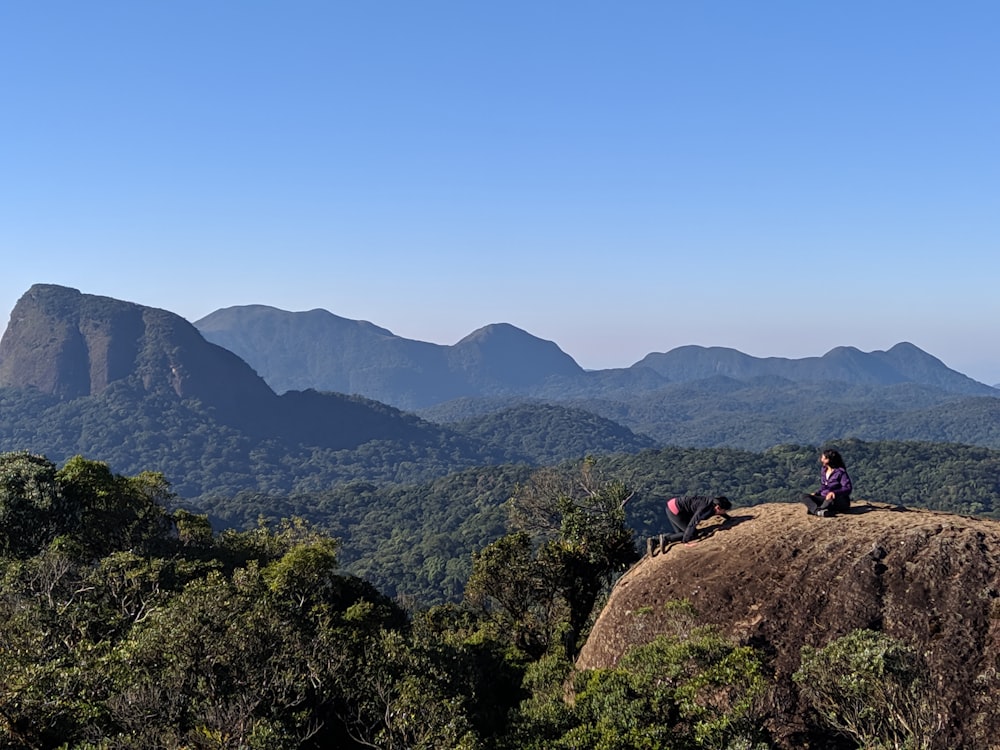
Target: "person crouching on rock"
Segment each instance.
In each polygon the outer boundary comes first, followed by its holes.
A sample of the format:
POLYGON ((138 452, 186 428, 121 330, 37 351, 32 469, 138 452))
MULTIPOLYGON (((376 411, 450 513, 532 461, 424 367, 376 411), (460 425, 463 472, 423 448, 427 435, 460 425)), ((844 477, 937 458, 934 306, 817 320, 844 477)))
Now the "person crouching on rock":
POLYGON ((850 512, 850 497, 852 490, 852 482, 846 470, 845 462, 837 450, 829 449, 822 452, 820 459, 822 466, 820 489, 814 493, 802 495, 802 501, 807 507, 807 512, 811 515, 826 517, 831 516, 838 512, 843 513, 850 512))
POLYGON ((724 496, 712 497, 697 495, 670 498, 666 504, 666 514, 675 532, 664 536, 665 541, 682 541, 687 544, 692 542, 695 536, 698 524, 714 515, 719 515, 729 521, 729 516, 724 512, 731 508, 731 502, 724 496))

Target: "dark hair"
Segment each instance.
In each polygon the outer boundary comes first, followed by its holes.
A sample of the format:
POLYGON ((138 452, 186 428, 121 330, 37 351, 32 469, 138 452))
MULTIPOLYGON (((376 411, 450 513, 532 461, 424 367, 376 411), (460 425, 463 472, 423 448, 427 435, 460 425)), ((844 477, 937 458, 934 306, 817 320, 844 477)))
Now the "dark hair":
POLYGON ((724 511, 731 509, 732 505, 728 498, 724 496, 719 496, 714 498, 716 506, 721 507, 724 511))
POLYGON ((846 466, 844 460, 838 450, 832 449, 827 449, 821 454, 826 457, 830 467, 835 469, 839 468, 846 469, 846 466))

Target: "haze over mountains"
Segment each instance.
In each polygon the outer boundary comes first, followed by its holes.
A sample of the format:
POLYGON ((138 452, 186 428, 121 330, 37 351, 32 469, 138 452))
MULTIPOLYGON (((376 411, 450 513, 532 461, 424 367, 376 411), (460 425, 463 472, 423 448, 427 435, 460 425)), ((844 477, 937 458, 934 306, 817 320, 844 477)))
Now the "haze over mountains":
POLYGON ((194 323, 206 339, 233 351, 250 364, 277 392, 308 388, 358 394, 404 409, 423 409, 459 398, 525 397, 547 399, 604 398, 627 392, 632 397, 662 389, 666 385, 723 377, 745 382, 768 377, 794 383, 835 382, 866 386, 913 384, 934 387, 953 394, 998 396, 1000 392, 953 370, 910 343, 900 343, 888 350, 865 353, 852 347, 840 346, 822 356, 800 359, 756 358, 728 348, 685 346, 663 353, 651 353, 628 368, 586 372, 556 345, 507 324, 492 324, 473 332, 454 345, 438 345, 403 338, 370 323, 342 318, 324 310, 289 312, 266 306, 253 305, 220 309, 194 323))
POLYGON ((233 353, 205 340, 192 324, 173 313, 53 285, 36 284, 19 299, 0 343, 0 451, 26 450, 42 454, 58 463, 78 453, 107 462, 117 472, 163 471, 181 496, 189 498, 251 491, 272 493, 335 485, 352 480, 421 481, 465 468, 512 462, 558 461, 592 452, 637 451, 656 443, 596 414, 568 408, 534 409, 528 416, 514 408, 502 431, 484 428, 475 420, 459 428, 439 425, 371 399, 310 390, 275 393, 251 367, 233 353))
POLYGON ((53 285, 35 285, 18 301, 0 344, 0 388, 32 389, 64 401, 101 396, 110 390, 129 389, 153 398, 166 396, 172 400, 201 402, 220 422, 258 435, 307 434, 315 443, 338 448, 353 447, 372 438, 400 432, 406 418, 392 410, 378 409, 340 395, 320 398, 314 393, 286 393, 279 396, 241 358, 224 348, 207 342, 191 324, 173 313, 53 285), (365 419, 354 419, 361 412, 365 419))
POLYGON ((165 471, 184 496, 243 491, 281 492, 353 480, 420 481, 470 467, 514 462, 538 465, 609 452, 635 452, 655 446, 730 447, 758 451, 780 444, 818 445, 833 439, 938 441, 1000 448, 1000 392, 954 371, 911 344, 901 343, 884 352, 864 353, 846 346, 809 359, 754 358, 730 349, 689 347, 651 354, 628 368, 586 372, 556 345, 506 324, 487 325, 451 347, 406 340, 370 323, 347 320, 321 310, 295 314, 261 306, 223 309, 193 324, 168 311, 39 283, 22 295, 0 342, 0 450, 34 450, 58 462, 78 453, 104 460, 119 472, 165 471))
POLYGON ((462 397, 530 395, 555 378, 582 378, 584 371, 552 342, 544 341, 507 324, 490 325, 472 333, 451 347, 401 338, 371 323, 345 319, 323 310, 293 313, 259 305, 221 309, 194 323, 206 339, 237 353, 254 367, 277 392, 309 388, 326 391, 360 394, 404 409, 418 409, 462 397))
POLYGON ((437 422, 459 424, 526 403, 556 404, 593 413, 662 444, 701 447, 726 446, 754 450, 781 443, 819 444, 832 438, 852 436, 864 439, 918 439, 998 446, 1000 429, 993 426, 992 416, 1000 416, 1000 391, 963 375, 910 343, 899 343, 887 351, 862 352, 851 346, 836 347, 823 356, 800 359, 756 358, 728 348, 685 346, 663 353, 651 353, 628 368, 585 371, 557 346, 507 324, 489 325, 450 346, 408 340, 367 322, 348 320, 323 310, 289 312, 257 305, 222 309, 194 323, 207 339, 230 349, 249 362, 275 390, 304 387, 355 393, 405 409, 437 422))
MULTIPOLYGON (((409 398, 425 398, 430 372, 444 372, 450 400, 410 413, 370 398, 311 389, 277 392, 237 354, 205 339, 194 325, 170 312, 53 285, 33 285, 18 302, 0 342, 0 451, 30 451, 59 464, 78 454, 104 462, 116 473, 163 472, 181 502, 222 524, 252 525, 260 513, 307 516, 331 525, 345 540, 345 561, 378 555, 376 538, 412 549, 417 536, 440 538, 442 526, 480 511, 489 516, 491 534, 499 521, 493 510, 533 468, 594 456, 639 467, 652 497, 684 487, 729 486, 740 497, 760 495, 765 474, 771 486, 799 486, 811 483, 814 447, 835 439, 857 456, 889 451, 903 478, 881 477, 887 496, 897 497, 911 485, 907 448, 894 441, 923 441, 1000 449, 1000 401, 995 390, 974 382, 908 343, 870 354, 841 348, 813 361, 757 360, 734 351, 691 347, 650 357, 630 368, 585 373, 556 346, 510 326, 490 326, 450 348, 402 340, 368 323, 334 321, 354 335, 352 367, 338 370, 359 392, 368 378, 384 386, 407 383, 406 351, 424 357, 425 368, 413 367, 409 398), (724 466, 735 454, 739 448, 742 475, 729 477, 724 466), (489 512, 476 504, 484 486, 494 487, 489 512), (818 370, 843 380, 801 380, 818 370), (371 537, 374 518, 382 519, 382 537, 371 537), (396 503, 404 504, 407 523, 398 522, 396 503), (461 510, 454 507, 456 491, 467 500, 461 510)), ((979 512, 993 508, 992 459, 973 447, 953 446, 955 450, 922 448, 908 455, 949 457, 948 501, 979 512)), ((336 360, 329 342, 312 342, 293 326, 271 340, 285 345, 286 358, 306 348, 336 360)), ((447 559, 466 559, 486 532, 469 528, 455 522, 447 559)), ((364 575, 399 584, 398 556, 389 555, 376 575, 369 563, 364 575)), ((653 507, 632 504, 639 527, 658 523, 653 507)), ((278 314, 286 322, 329 320, 329 313, 278 314)), ((885 471, 869 472, 869 488, 885 471)))

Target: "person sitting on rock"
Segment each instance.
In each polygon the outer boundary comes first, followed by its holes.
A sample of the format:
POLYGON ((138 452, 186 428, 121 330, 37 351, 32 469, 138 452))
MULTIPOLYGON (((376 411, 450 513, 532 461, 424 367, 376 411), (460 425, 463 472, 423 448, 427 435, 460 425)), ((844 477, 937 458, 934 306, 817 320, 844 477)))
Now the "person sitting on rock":
POLYGON ((713 497, 697 495, 670 498, 666 504, 666 514, 675 532, 662 537, 665 541, 691 543, 695 536, 698 524, 714 515, 719 515, 729 521, 729 516, 724 512, 731 508, 731 502, 724 496, 713 497))
POLYGON ((820 489, 814 493, 801 495, 802 502, 807 506, 807 513, 822 517, 828 517, 838 513, 847 513, 850 509, 850 497, 852 490, 852 482, 846 470, 845 462, 839 452, 833 449, 829 449, 822 452, 820 459, 822 466, 820 489))

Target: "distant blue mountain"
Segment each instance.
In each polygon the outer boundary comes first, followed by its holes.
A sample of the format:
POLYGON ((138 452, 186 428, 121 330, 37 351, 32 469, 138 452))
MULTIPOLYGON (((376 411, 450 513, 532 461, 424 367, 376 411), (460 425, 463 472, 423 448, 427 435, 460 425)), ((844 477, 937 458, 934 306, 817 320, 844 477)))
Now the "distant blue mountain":
POLYGON ((746 381, 760 376, 775 376, 794 382, 841 382, 859 385, 889 385, 908 383, 932 386, 953 393, 967 395, 997 395, 996 390, 947 367, 944 363, 910 343, 902 342, 885 351, 862 352, 854 347, 838 346, 822 356, 797 359, 752 357, 733 349, 717 347, 683 346, 664 353, 650 353, 637 363, 635 367, 649 367, 672 382, 692 381, 720 375, 746 381))
POLYGON ((438 345, 403 338, 370 323, 345 319, 324 310, 288 312, 265 306, 256 305, 221 309, 194 323, 205 339, 231 350, 246 361, 278 392, 304 388, 360 395, 402 408, 420 408, 464 397, 523 395, 543 386, 551 378, 579 378, 585 371, 555 344, 533 336, 509 324, 490 325, 473 332, 454 345, 438 345))
MULTIPOLYGON (((611 452, 636 452, 656 443, 588 410, 543 404, 511 408, 505 403, 448 427, 376 400, 310 387, 310 379, 300 377, 301 388, 276 393, 252 367, 229 349, 207 341, 193 325, 174 313, 54 285, 35 284, 18 300, 0 343, 0 452, 27 450, 60 462, 78 454, 99 457, 119 472, 163 471, 186 498, 218 493, 311 491, 344 481, 419 481, 479 465, 565 460, 611 452)), ((555 373, 578 375, 582 370, 555 346, 505 325, 489 326, 448 348, 399 339, 383 329, 318 312, 296 316, 292 328, 282 329, 288 318, 263 308, 252 310, 279 348, 270 355, 275 362, 300 361, 303 350, 310 353, 319 372, 323 352, 308 346, 309 332, 339 330, 343 351, 352 351, 372 369, 371 349, 378 351, 378 378, 414 392, 424 385, 447 393, 445 387, 518 392, 555 373), (407 382, 413 368, 425 374, 424 380, 407 382)))
POLYGON ((485 463, 553 461, 609 452, 631 452, 655 445, 720 446, 756 449, 787 443, 818 445, 831 438, 854 437, 864 440, 930 440, 1000 447, 1000 392, 957 373, 910 343, 868 354, 847 346, 807 359, 754 358, 728 348, 686 347, 650 355, 630 367, 586 372, 556 345, 507 324, 486 325, 450 347, 409 340, 370 323, 343 319, 322 310, 294 314, 262 306, 223 309, 194 325, 171 312, 39 283, 19 299, 0 344, 0 450, 34 450, 60 461, 78 453, 101 456, 121 471, 169 470, 187 494, 317 487, 348 478, 411 481, 485 463))
POLYGON ((194 323, 206 339, 230 350, 249 363, 276 392, 309 388, 360 395, 405 409, 427 409, 461 398, 540 398, 552 401, 635 398, 670 385, 721 376, 747 382, 769 377, 796 383, 840 382, 855 385, 918 384, 960 395, 1000 395, 997 390, 948 368, 941 361, 909 343, 900 343, 886 351, 863 352, 853 347, 837 347, 821 357, 798 359, 753 357, 729 348, 685 346, 663 353, 651 353, 629 368, 585 371, 552 341, 546 341, 508 324, 493 324, 480 329, 453 345, 438 345, 403 338, 371 323, 345 319, 323 310, 291 312, 258 305, 220 309, 194 323))

